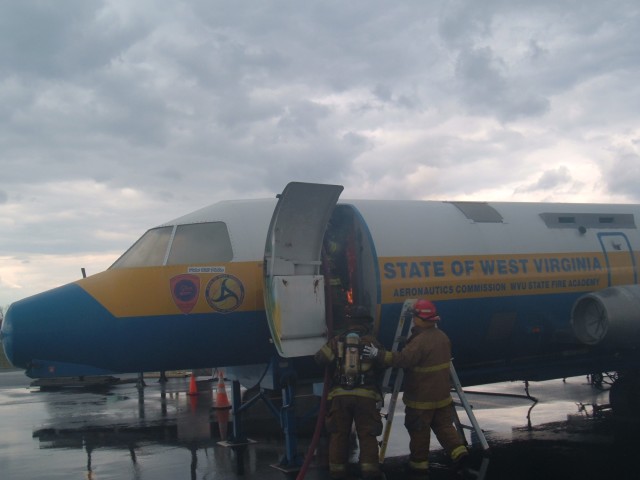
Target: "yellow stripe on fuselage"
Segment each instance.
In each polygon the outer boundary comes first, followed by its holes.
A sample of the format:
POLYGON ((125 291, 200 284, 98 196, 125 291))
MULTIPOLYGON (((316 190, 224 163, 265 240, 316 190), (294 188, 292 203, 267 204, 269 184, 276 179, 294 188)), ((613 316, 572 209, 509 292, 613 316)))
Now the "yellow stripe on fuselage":
POLYGON ((380 259, 379 264, 382 280, 382 303, 396 303, 404 299, 425 296, 433 300, 508 296, 517 295, 533 295, 592 291, 608 287, 611 274, 612 284, 633 283, 635 272, 629 251, 619 254, 607 253, 609 264, 603 252, 519 254, 449 256, 443 257, 389 257, 380 259))
POLYGON ((169 315, 188 313, 200 314, 207 313, 227 313, 231 311, 250 311, 264 308, 262 286, 262 262, 236 262, 205 266, 191 267, 187 265, 158 267, 146 267, 122 269, 112 269, 75 282, 112 314, 116 317, 127 317, 169 315), (198 277, 196 283, 190 280, 190 285, 197 285, 197 291, 191 305, 181 308, 172 291, 171 278, 180 278, 184 275, 198 277), (225 286, 226 290, 221 294, 220 286, 226 277, 229 281, 225 286))
MULTIPOLYGON (((385 257, 379 259, 382 304, 398 303, 407 298, 427 297, 433 300, 583 292, 599 290, 615 284, 632 284, 636 275, 629 252, 608 252, 607 257, 601 252, 477 255, 425 257, 385 257)), ((196 268, 187 266, 150 267, 110 270, 76 282, 116 317, 129 317, 153 315, 169 315, 183 313, 171 292, 171 279, 181 275, 196 275, 199 280, 197 299, 189 312, 198 314, 216 312, 264 310, 262 261, 219 264, 196 268), (221 275, 233 277, 229 283, 232 293, 227 303, 216 301, 220 294, 216 289, 221 275), (236 308, 234 295, 243 294, 242 301, 236 308)))

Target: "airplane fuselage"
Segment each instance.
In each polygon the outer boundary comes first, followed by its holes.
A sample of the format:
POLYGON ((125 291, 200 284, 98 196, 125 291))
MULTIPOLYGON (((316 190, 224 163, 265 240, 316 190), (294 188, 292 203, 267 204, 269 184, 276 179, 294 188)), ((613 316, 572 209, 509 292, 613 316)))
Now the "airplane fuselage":
MULTIPOLYGON (((637 259, 640 241, 635 219, 640 207, 632 205, 345 200, 334 207, 323 239, 327 310, 337 325, 348 303, 367 306, 376 319, 376 332, 383 345, 390 347, 404 300, 423 297, 434 301, 442 318, 440 327, 450 336, 460 377, 467 384, 523 378, 541 379, 612 370, 640 364, 635 348, 598 341, 593 346, 579 340, 571 321, 575 303, 584 295, 620 286, 638 285, 637 259)), ((276 199, 217 203, 151 230, 107 271, 14 303, 6 313, 1 333, 8 359, 34 377, 87 373, 134 372, 263 364, 282 352, 277 334, 280 316, 270 325, 269 308, 285 308, 265 302, 265 271, 275 261, 265 254, 265 241, 276 203, 276 199)))

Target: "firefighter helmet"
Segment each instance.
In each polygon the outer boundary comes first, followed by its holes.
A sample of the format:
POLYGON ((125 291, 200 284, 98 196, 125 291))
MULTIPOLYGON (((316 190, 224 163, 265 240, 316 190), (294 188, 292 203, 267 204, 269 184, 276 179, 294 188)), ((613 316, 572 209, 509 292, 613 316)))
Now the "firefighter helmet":
POLYGON ((415 302, 413 310, 413 314, 422 320, 435 321, 439 319, 436 307, 431 301, 423 299, 419 299, 415 302))

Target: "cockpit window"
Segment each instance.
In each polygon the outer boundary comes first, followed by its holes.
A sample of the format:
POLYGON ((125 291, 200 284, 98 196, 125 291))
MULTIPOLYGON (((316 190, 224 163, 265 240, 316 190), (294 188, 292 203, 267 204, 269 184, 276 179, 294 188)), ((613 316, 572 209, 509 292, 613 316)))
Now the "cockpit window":
POLYGON ((167 262, 167 265, 188 264, 195 264, 217 262, 226 262, 231 261, 233 254, 229 235, 226 224, 221 222, 178 225, 175 234, 167 262))
POLYGON ((222 222, 177 225, 172 241, 173 226, 161 227, 147 231, 134 245, 113 264, 110 268, 129 268, 153 266, 161 266, 165 265, 196 264, 231 261, 233 256, 230 239, 226 224, 222 222), (166 252, 172 242, 168 256, 166 252))
POLYGON ((148 231, 126 252, 109 268, 128 268, 148 266, 163 266, 173 227, 171 226, 153 229, 148 231))

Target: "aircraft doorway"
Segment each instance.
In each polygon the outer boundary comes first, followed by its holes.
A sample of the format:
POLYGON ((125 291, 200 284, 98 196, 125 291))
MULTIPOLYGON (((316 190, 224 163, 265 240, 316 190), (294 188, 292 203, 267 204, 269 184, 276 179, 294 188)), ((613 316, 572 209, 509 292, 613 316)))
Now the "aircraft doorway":
POLYGON ((330 218, 324 238, 324 248, 327 282, 329 282, 329 297, 327 301, 327 319, 330 314, 334 332, 344 328, 344 316, 350 305, 357 305, 364 306, 374 319, 378 319, 377 310, 380 301, 376 252, 368 228, 360 214, 352 205, 337 205, 330 218))
POLYGON ((264 269, 264 290, 265 310, 274 345, 281 356, 287 358, 313 355, 327 340, 327 322, 330 318, 334 332, 344 320, 345 310, 349 305, 360 305, 366 308, 374 319, 378 317, 377 307, 380 298, 376 255, 370 233, 360 213, 351 205, 336 205, 342 186, 291 182, 284 188, 274 211, 265 246, 264 269))

